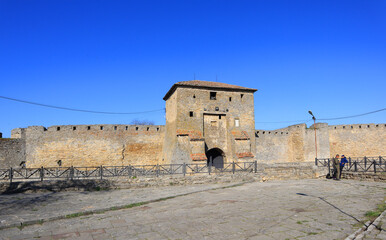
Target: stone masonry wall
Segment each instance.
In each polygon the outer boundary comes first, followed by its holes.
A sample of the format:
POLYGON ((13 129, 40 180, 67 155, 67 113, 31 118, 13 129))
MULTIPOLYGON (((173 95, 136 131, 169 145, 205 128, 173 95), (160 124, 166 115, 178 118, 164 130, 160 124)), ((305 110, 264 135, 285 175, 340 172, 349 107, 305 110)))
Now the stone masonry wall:
POLYGON ((0 138, 0 168, 18 167, 21 162, 25 160, 25 140, 21 139, 0 138))
POLYGON ((53 126, 47 129, 41 126, 34 126, 24 129, 26 145, 26 163, 27 167, 42 167, 40 166, 53 167, 58 166, 57 161, 62 160, 62 166, 97 166, 101 165, 110 166, 155 164, 162 164, 162 149, 164 138, 164 126, 148 126, 142 125, 138 126, 128 125, 68 125, 64 126, 53 126))
MULTIPOLYGON (((286 162, 313 162, 316 156, 315 149, 315 130, 313 126, 307 128, 306 124, 299 124, 276 130, 256 130, 255 137, 256 135, 256 160, 263 163, 286 162)), ((316 127, 318 158, 329 158, 329 152, 328 125, 324 123, 317 123, 316 127)))
POLYGON ((354 124, 352 125, 337 125, 329 126, 329 135, 330 153, 330 157, 332 157, 336 154, 343 154, 347 157, 379 156, 386 156, 386 124, 354 124))

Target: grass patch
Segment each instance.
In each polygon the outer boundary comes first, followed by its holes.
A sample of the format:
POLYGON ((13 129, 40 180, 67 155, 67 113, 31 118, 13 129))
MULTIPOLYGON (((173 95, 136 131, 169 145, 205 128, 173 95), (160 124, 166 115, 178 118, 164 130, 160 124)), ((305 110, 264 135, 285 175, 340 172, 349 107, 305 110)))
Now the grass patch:
POLYGON ((65 218, 69 219, 70 218, 74 218, 87 215, 88 214, 84 213, 80 212, 81 213, 75 213, 66 215, 65 218))
POLYGON ((297 221, 297 224, 302 224, 310 221, 306 220, 302 220, 304 221, 297 221))
POLYGON ((379 216, 386 210, 386 203, 385 201, 382 203, 377 205, 377 209, 375 210, 366 212, 365 215, 367 219, 368 220, 373 221, 379 216))
POLYGON ((308 235, 317 235, 318 233, 313 232, 309 232, 308 235))

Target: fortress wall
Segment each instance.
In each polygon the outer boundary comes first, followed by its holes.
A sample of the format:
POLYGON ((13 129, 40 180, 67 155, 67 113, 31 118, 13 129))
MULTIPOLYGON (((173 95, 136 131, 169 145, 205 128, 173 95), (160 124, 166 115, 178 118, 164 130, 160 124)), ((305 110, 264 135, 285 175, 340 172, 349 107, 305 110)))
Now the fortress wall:
POLYGON ((66 125, 64 126, 54 126, 47 128, 40 126, 33 126, 25 129, 26 152, 26 161, 27 167, 39 167, 43 166, 52 167, 58 166, 56 161, 61 160, 63 166, 96 166, 103 165, 107 166, 155 164, 162 163, 162 147, 164 139, 164 126, 141 125, 66 125))
POLYGON ((335 125, 329 126, 330 157, 332 157, 336 154, 343 154, 347 157, 379 156, 386 156, 386 124, 354 124, 352 125, 335 125))
MULTIPOLYGON (((299 124, 276 130, 256 130, 256 150, 257 152, 256 157, 257 161, 264 163, 283 162, 313 162, 315 158, 315 130, 312 126, 307 129, 306 124, 299 124)), ((329 150, 328 125, 325 123, 317 123, 316 127, 318 158, 325 157, 329 157, 329 150)))
POLYGON ((279 129, 271 131, 263 130, 256 130, 255 134, 256 140, 256 161, 266 163, 275 162, 285 162, 289 161, 288 155, 289 147, 289 128, 282 128, 284 129, 279 129))
POLYGON ((22 139, 0 138, 0 168, 20 167, 19 166, 19 165, 25 158, 25 141, 22 139))

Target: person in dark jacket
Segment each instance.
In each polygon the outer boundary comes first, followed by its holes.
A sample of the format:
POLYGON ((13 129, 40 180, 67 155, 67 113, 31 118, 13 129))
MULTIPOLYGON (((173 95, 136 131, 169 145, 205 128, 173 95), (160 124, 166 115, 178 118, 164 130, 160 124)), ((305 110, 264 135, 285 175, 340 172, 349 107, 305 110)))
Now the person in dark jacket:
POLYGON ((340 170, 339 175, 340 173, 339 178, 340 180, 341 176, 341 175, 344 167, 347 162, 348 164, 348 162, 345 156, 343 155, 341 156, 340 165, 340 170))
POLYGON ((332 159, 333 171, 334 172, 333 177, 334 180, 340 180, 340 162, 339 155, 338 153, 335 157, 335 158, 332 159))

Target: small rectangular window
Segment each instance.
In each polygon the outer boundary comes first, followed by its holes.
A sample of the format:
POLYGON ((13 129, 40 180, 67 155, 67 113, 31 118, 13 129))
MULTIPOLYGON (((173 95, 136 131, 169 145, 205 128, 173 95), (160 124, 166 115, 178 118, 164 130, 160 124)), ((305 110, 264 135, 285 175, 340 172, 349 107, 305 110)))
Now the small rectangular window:
POLYGON ((216 100, 216 92, 210 92, 210 100, 216 100))
POLYGON ((189 114, 190 117, 193 117, 194 115, 193 111, 190 111, 189 114))
POLYGON ((76 127, 74 125, 73 130, 76 130, 76 127))
POLYGON ((229 97, 229 102, 233 101, 232 100, 232 97, 229 97))
POLYGON ((89 126, 88 125, 87 130, 90 130, 92 128, 89 126))
POLYGON ((241 99, 243 98, 244 94, 242 94, 240 95, 241 99))
POLYGON ((235 127, 239 127, 240 125, 240 120, 239 119, 235 119, 235 127))
POLYGON ((103 126, 100 126, 100 130, 103 130, 103 126))
POLYGON ((114 126, 114 130, 117 130, 117 126, 114 126))

